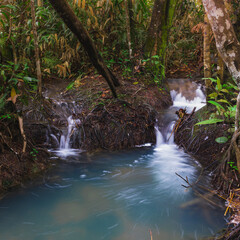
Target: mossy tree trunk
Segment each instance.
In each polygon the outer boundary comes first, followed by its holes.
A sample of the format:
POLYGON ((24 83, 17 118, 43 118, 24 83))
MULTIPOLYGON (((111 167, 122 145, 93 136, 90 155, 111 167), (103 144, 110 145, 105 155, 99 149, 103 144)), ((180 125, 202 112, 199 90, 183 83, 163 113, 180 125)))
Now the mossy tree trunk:
POLYGON ((164 11, 164 7, 166 0, 155 0, 153 8, 151 20, 150 25, 148 29, 147 38, 144 47, 143 53, 145 57, 146 58, 150 58, 153 54, 155 44, 157 41, 159 26, 161 24, 162 16, 164 11))
POLYGON ((104 62, 88 32, 87 31, 75 14, 66 0, 49 0, 49 1, 53 7, 60 16, 64 22, 68 27, 75 35, 81 43, 82 44, 90 59, 92 63, 99 73, 104 77, 108 84, 111 90, 114 97, 117 98, 117 96, 116 91, 114 86, 119 86, 120 84, 118 80, 114 75, 107 67, 104 62))
POLYGON ((176 7, 179 0, 155 0, 150 24, 147 37, 144 48, 144 55, 146 58, 150 58, 155 54, 159 56, 159 64, 157 67, 159 68, 158 73, 159 71, 159 80, 161 83, 163 79, 164 81, 165 76, 166 54, 166 50, 168 45, 168 41, 169 31, 171 27, 176 7))
POLYGON ((171 28, 174 15, 177 4, 179 0, 166 0, 165 3, 164 8, 164 12, 161 18, 161 24, 159 25, 157 45, 157 53, 159 56, 160 64, 159 69, 160 67, 160 81, 163 81, 165 78, 166 57, 166 52, 168 44, 168 39, 170 28, 171 28))

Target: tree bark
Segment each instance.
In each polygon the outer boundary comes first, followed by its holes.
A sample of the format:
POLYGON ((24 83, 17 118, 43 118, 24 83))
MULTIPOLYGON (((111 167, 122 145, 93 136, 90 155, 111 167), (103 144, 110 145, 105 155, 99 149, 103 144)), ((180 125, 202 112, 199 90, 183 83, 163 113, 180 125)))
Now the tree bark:
POLYGON ((223 0, 203 0, 203 4, 206 12, 208 16, 209 22, 212 28, 216 43, 216 46, 221 56, 233 78, 237 84, 240 89, 240 44, 237 39, 226 8, 223 0))
POLYGON ((151 20, 150 25, 148 29, 147 38, 145 43, 143 52, 145 57, 149 59, 152 55, 152 51, 153 53, 155 44, 157 41, 159 26, 161 22, 161 17, 163 13, 164 9, 165 0, 155 0, 153 8, 151 20))
POLYGON ((170 28, 171 28, 174 15, 178 0, 166 0, 165 3, 164 10, 164 14, 162 14, 161 20, 161 24, 159 24, 158 28, 158 36, 159 34, 157 45, 157 54, 159 55, 159 59, 161 63, 160 67, 159 65, 160 71, 160 81, 163 81, 165 78, 166 57, 166 52, 168 44, 168 39, 170 28))
POLYGON ((217 74, 220 80, 221 80, 221 84, 225 83, 224 82, 224 68, 225 64, 224 66, 224 61, 223 61, 221 56, 219 52, 218 53, 218 57, 217 70, 217 74))
MULTIPOLYGON (((213 31, 216 43, 216 46, 221 56, 238 87, 240 90, 240 44, 238 41, 231 23, 229 15, 223 0, 202 0, 206 12, 208 16, 209 21, 213 31)), ((240 91, 237 98, 237 105, 235 117, 235 131, 232 138, 232 142, 234 142, 234 147, 236 158, 238 170, 240 174, 240 153, 238 145, 236 142, 239 135, 239 123, 240 101, 240 91)))
POLYGON ((38 83, 38 92, 41 97, 42 94, 42 79, 41 68, 40 61, 39 50, 38 39, 36 23, 35 10, 34 0, 30 0, 31 7, 32 23, 33 32, 34 40, 35 55, 36 67, 38 83))
POLYGON ((127 37, 129 52, 129 56, 131 60, 132 58, 132 54, 131 39, 131 33, 130 20, 129 11, 128 0, 125 0, 125 9, 126 23, 127 37))
POLYGON ((129 17, 130 19, 130 25, 131 39, 133 43, 133 45, 136 44, 135 39, 136 41, 135 28, 136 27, 135 24, 134 17, 133 4, 132 0, 127 0, 128 2, 129 17))
POLYGON ((76 36, 83 46, 87 53, 92 63, 97 70, 106 80, 111 90, 114 97, 117 98, 117 96, 116 91, 114 86, 119 86, 120 84, 118 80, 110 70, 108 69, 99 53, 98 52, 91 38, 86 30, 69 5, 66 0, 49 0, 49 1, 53 7, 60 16, 64 22, 68 27, 76 36))
POLYGON ((203 47, 204 55, 204 73, 206 92, 207 99, 208 101, 208 96, 211 92, 211 80, 207 78, 211 78, 211 64, 210 47, 210 36, 211 30, 207 15, 205 13, 204 20, 204 49, 203 47))

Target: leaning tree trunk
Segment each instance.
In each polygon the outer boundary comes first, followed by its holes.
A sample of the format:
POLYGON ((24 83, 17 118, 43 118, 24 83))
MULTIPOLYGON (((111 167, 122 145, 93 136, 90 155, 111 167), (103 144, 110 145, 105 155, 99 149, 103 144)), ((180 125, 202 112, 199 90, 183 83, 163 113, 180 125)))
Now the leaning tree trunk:
POLYGON ((115 86, 119 86, 120 84, 118 80, 110 70, 108 69, 99 53, 96 48, 92 40, 87 31, 74 13, 70 6, 67 2, 66 0, 49 0, 49 1, 53 7, 68 27, 76 36, 83 46, 87 53, 92 63, 97 70, 106 80, 111 90, 114 97, 117 98, 117 96, 114 85, 115 86))
MULTIPOLYGON (((212 28, 216 43, 216 46, 221 56, 238 87, 240 90, 240 44, 238 41, 229 17, 228 12, 225 5, 223 0, 202 0, 205 10, 208 16, 209 22, 212 28)), ((240 97, 240 91, 237 98, 237 106, 235 118, 235 132, 233 136, 231 146, 233 146, 236 154, 237 166, 240 174, 240 153, 237 142, 238 136, 240 135, 239 128, 239 119, 240 97)))
POLYGON ((38 39, 36 23, 35 10, 34 0, 30 0, 31 7, 32 23, 33 33, 34 39, 35 57, 36 64, 36 68, 38 83, 38 92, 41 97, 42 93, 42 81, 41 66, 40 61, 38 39))

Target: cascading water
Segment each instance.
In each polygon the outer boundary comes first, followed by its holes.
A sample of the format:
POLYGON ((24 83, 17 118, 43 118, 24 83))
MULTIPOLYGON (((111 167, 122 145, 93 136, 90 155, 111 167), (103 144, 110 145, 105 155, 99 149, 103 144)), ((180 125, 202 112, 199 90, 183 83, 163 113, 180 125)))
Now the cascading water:
MULTIPOLYGON (((198 179, 201 169, 198 164, 192 158, 177 147, 173 142, 173 134, 170 138, 177 111, 176 103, 181 97, 176 85, 175 92, 172 92, 174 105, 164 112, 155 127, 157 140, 156 147, 147 146, 130 150, 110 152, 100 152, 92 154, 77 154, 73 157, 68 155, 68 163, 60 161, 51 171, 46 172, 43 184, 24 188, 10 194, 0 201, 0 239, 9 240, 16 239, 23 240, 44 240, 48 239, 55 240, 77 240, 82 239, 94 240, 98 239, 109 240, 141 240, 145 239, 168 240, 195 240, 212 235, 226 225, 223 216, 225 210, 209 204, 195 195, 191 188, 187 189, 182 187, 183 181, 175 173, 187 178, 192 183, 198 180, 203 187, 210 188, 208 175, 202 175, 202 179, 198 179), (78 158, 78 162, 70 164, 71 160, 78 158)), ((72 134, 78 131, 78 124, 70 116, 68 127, 61 142, 62 152, 58 155, 64 159, 64 153, 71 150, 72 134)), ((196 89, 191 91, 191 98, 183 97, 178 102, 180 108, 198 101, 202 105, 203 97, 196 100, 196 89)), ((198 189, 201 194, 205 194, 204 189, 198 189)))
POLYGON ((170 83, 176 88, 172 90, 170 92, 172 98, 173 104, 170 108, 165 111, 161 118, 159 122, 163 123, 162 124, 161 127, 155 126, 156 136, 156 149, 160 149, 158 148, 163 144, 168 144, 173 145, 174 143, 174 137, 173 128, 175 123, 176 117, 175 112, 180 108, 186 108, 187 111, 190 112, 192 111, 194 107, 198 110, 204 106, 205 106, 206 100, 205 96, 202 90, 201 91, 201 87, 196 84, 193 83, 189 84, 186 84, 187 87, 189 85, 189 88, 184 89, 185 91, 184 90, 185 95, 183 95, 183 93, 178 91, 183 82, 179 81, 179 82, 175 81, 170 83), (193 85, 194 87, 191 86, 193 85))
POLYGON ((75 119, 71 116, 70 115, 67 119, 68 125, 67 132, 62 134, 60 138, 60 140, 59 149, 54 151, 58 156, 62 157, 66 158, 65 157, 77 155, 82 151, 78 149, 71 148, 71 137, 72 137, 74 133, 79 127, 81 123, 80 119, 75 119))

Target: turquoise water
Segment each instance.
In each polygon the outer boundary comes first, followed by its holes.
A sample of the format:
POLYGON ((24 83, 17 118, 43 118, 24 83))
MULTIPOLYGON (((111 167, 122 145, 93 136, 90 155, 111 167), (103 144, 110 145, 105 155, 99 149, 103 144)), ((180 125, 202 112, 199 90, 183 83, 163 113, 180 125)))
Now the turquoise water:
MULTIPOLYGON (((151 235, 153 240, 193 240, 212 235, 225 226, 224 209, 212 205, 195 195, 192 189, 187 189, 182 186, 185 182, 174 173, 179 173, 183 177, 188 177, 190 183, 194 183, 199 177, 201 170, 199 164, 177 147, 170 137, 174 121, 176 117, 175 112, 177 108, 186 106, 189 113, 195 105, 198 109, 205 105, 205 98, 199 87, 191 82, 171 80, 172 95, 174 106, 165 111, 160 118, 156 127, 156 146, 140 147, 129 151, 105 152, 90 155, 71 148, 69 144, 69 134, 75 129, 70 116, 68 120, 69 124, 66 136, 61 138, 60 149, 54 152, 63 159, 51 171, 47 173, 42 181, 20 189, 10 194, 0 201, 0 240, 134 240, 151 240, 151 235)), ((210 188, 209 175, 200 177, 199 185, 210 188)), ((224 205, 219 199, 210 198, 220 206, 224 205)), ((202 194, 206 194, 201 187, 196 187, 202 194)))
MULTIPOLYGON (((93 155, 79 155, 76 159, 85 163, 61 163, 52 171, 46 174, 43 184, 30 186, 10 194, 0 202, 0 240, 93 240, 99 239, 116 240, 128 240, 150 239, 150 230, 154 240, 200 239, 200 237, 210 235, 224 226, 223 210, 210 205, 199 198, 194 204, 184 208, 185 203, 196 198, 191 189, 187 190, 180 185, 185 183, 176 176, 175 172, 188 177, 191 182, 197 179, 200 169, 192 159, 173 144, 166 144, 162 143, 158 148, 148 147, 127 151, 108 153, 100 153, 93 155)), ((209 184, 207 175, 202 183, 205 187, 209 184)))

